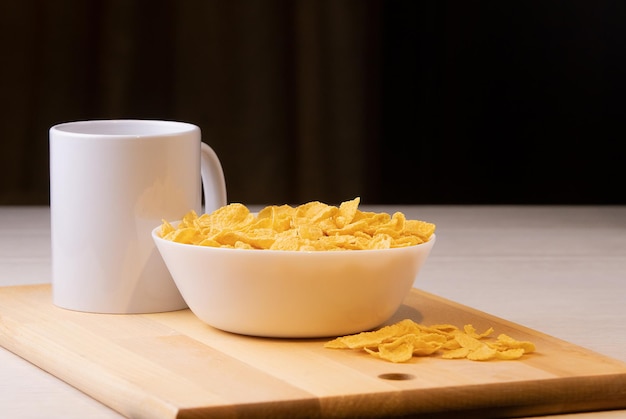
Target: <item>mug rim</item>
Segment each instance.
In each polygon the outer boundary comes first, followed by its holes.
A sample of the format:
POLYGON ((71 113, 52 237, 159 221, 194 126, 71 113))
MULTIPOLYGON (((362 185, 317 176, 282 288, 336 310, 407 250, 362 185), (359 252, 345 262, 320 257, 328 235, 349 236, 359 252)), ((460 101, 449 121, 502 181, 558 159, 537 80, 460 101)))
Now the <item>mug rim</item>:
POLYGON ((127 137, 147 137, 177 135, 192 132, 200 129, 196 125, 186 122, 169 120, 149 119, 90 119, 65 122, 54 125, 50 128, 50 132, 56 132, 65 135, 78 136, 83 137, 87 136, 112 137, 122 138, 127 137))

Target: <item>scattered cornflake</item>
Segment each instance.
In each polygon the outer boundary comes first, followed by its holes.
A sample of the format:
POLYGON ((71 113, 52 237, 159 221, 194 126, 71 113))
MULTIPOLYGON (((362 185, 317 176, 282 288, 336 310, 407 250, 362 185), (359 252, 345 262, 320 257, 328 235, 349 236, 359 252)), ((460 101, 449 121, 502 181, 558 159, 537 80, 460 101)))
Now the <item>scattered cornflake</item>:
POLYGON ((414 357, 438 355, 444 359, 468 359, 473 361, 504 360, 515 360, 536 350, 535 346, 532 342, 516 340, 505 334, 500 334, 495 341, 490 337, 494 331, 491 327, 480 334, 471 324, 466 324, 462 330, 455 326, 448 324, 424 326, 409 319, 405 319, 394 324, 383 327, 377 330, 339 337, 325 343, 324 347, 331 349, 345 349, 362 350, 375 357, 395 363, 407 362, 414 357))

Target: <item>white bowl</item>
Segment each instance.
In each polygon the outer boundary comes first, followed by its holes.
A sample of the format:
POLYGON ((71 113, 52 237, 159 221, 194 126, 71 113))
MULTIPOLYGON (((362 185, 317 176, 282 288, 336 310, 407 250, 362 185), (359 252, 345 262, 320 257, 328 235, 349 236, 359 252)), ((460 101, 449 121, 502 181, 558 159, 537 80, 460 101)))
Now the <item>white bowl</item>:
POLYGON ((382 324, 395 313, 412 287, 418 273, 434 245, 435 235, 427 242, 414 246, 381 250, 311 251, 251 250, 209 247, 178 243, 160 238, 160 226, 151 231, 154 241, 181 294, 192 312, 205 323, 222 330, 247 335, 290 338, 308 338, 346 335, 372 329, 382 324))

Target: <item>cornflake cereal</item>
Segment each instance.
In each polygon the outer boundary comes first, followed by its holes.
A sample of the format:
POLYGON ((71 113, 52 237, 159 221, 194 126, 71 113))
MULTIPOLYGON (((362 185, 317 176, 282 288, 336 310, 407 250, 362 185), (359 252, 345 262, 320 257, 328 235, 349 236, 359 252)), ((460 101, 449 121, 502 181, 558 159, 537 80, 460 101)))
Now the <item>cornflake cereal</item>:
POLYGON ((482 333, 478 333, 470 323, 464 326, 463 330, 448 324, 424 326, 409 319, 405 319, 395 324, 383 327, 378 330, 340 337, 328 342, 324 346, 331 349, 354 349, 363 350, 371 355, 384 360, 396 363, 407 362, 414 356, 427 356, 438 354, 445 359, 459 359, 464 358, 475 361, 485 361, 494 359, 507 360, 515 360, 535 351, 535 346, 532 342, 516 340, 504 334, 500 334, 495 340, 490 337, 494 331, 492 327, 482 333))
POLYGON ((360 197, 344 202, 337 207, 314 201, 294 207, 288 205, 264 207, 256 216, 243 204, 235 203, 224 206, 209 214, 198 215, 193 211, 188 212, 176 227, 164 220, 161 227, 161 238, 181 243, 204 246, 244 249, 295 250, 302 251, 389 249, 415 245, 428 241, 436 229, 434 224, 417 220, 407 220, 402 212, 396 212, 392 215, 385 213, 366 212, 358 209, 360 197))

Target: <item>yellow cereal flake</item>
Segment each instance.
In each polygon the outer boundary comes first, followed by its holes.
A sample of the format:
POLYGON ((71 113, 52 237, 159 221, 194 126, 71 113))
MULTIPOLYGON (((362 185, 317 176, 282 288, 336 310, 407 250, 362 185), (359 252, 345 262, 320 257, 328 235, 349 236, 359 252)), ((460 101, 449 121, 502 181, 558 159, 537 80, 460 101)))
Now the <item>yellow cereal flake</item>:
POLYGON ((505 334, 501 334, 497 336, 497 341, 491 344, 495 348, 499 350, 518 349, 522 349, 526 353, 531 353, 535 351, 535 346, 532 342, 526 341, 520 341, 516 340, 505 334))
POLYGON ((435 232, 435 225, 424 221, 414 220, 407 220, 403 213, 397 211, 393 214, 359 211, 360 197, 342 203, 337 207, 317 201, 313 201, 294 207, 287 205, 265 207, 255 215, 244 204, 234 203, 222 207, 209 214, 198 215, 192 210, 183 216, 179 224, 175 227, 163 219, 160 235, 164 239, 180 243, 204 246, 243 249, 255 249, 317 251, 367 250, 397 248, 417 245, 428 241, 435 232))
POLYGON ((409 337, 412 335, 407 335, 398 338, 391 342, 379 344, 375 350, 365 347, 365 351, 376 357, 393 362, 405 362, 413 357, 413 345, 409 337))
POLYGON ((494 330, 491 328, 488 329, 484 332, 480 334, 476 330, 471 324, 466 324, 463 329, 466 335, 470 336, 476 339, 480 339, 484 337, 486 337, 492 334, 494 330))
POLYGON ((397 323, 383 327, 377 330, 339 337, 325 343, 324 347, 331 349, 343 349, 362 350, 377 358, 395 363, 408 362, 414 357, 418 357, 438 355, 444 359, 466 359, 474 361, 505 360, 515 360, 536 350, 535 346, 532 342, 516 340, 504 334, 500 334, 495 341, 490 337, 494 331, 491 327, 480 334, 471 324, 466 324, 462 330, 453 325, 445 324, 426 326, 416 323, 408 318, 397 323))

